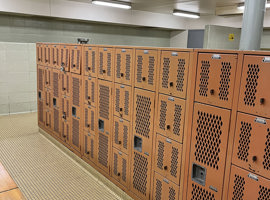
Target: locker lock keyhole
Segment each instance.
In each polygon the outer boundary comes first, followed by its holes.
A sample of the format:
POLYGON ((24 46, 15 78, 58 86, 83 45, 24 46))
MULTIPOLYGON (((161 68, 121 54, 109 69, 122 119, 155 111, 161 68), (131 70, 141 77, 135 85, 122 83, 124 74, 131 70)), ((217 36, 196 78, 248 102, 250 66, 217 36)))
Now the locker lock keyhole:
POLYGON ((252 158, 253 162, 256 162, 257 160, 257 156, 253 156, 252 158))
POLYGON ((90 98, 92 97, 88 96, 88 100, 92 99, 90 98))
POLYGON ((211 89, 210 92, 211 95, 214 95, 214 89, 211 89))
POLYGON ((173 82, 170 82, 169 86, 170 84, 170 87, 173 87, 173 82))
POLYGON ((120 176, 120 173, 116 174, 119 176, 120 176))
POLYGON ((167 130, 170 130, 170 125, 167 125, 167 130))
POLYGON ((73 68, 74 67, 77 65, 73 64, 73 68))
POLYGON ((121 73, 121 77, 124 77, 124 75, 125 74, 121 73))
POLYGON ((106 70, 101 71, 105 74, 106 72, 106 70))
POLYGON ((123 110, 123 108, 118 109, 120 110, 121 113, 123 110))
POLYGON ((265 103, 265 99, 263 98, 260 99, 260 104, 264 105, 263 104, 265 103))
POLYGON ((86 153, 88 156, 90 152, 88 151, 86 153))
POLYGON ((146 81, 146 77, 142 77, 142 80, 145 81, 146 81))
POLYGON ((121 144, 123 142, 119 141, 118 140, 118 144, 121 144))
POLYGON ((88 67, 88 71, 92 70, 91 69, 91 67, 88 67))
POLYGON ((167 170, 169 168, 166 166, 164 166, 164 170, 167 170))

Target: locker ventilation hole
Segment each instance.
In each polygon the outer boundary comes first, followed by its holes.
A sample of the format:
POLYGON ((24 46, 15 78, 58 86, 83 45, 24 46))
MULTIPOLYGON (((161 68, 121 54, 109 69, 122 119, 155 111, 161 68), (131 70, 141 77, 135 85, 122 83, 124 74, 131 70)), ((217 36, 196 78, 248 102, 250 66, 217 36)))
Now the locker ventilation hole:
POLYGON ((94 74, 96 70, 95 59, 96 61, 95 56, 95 51, 92 51, 92 71, 94 74))
POLYGON ((127 149, 128 137, 128 128, 125 124, 124 126, 123 140, 123 146, 126 150, 127 149))
POLYGON ((63 73, 61 76, 62 82, 61 80, 62 87, 61 85, 62 92, 64 90, 65 82, 65 77, 64 79, 65 75, 63 73))
POLYGON ((148 83, 149 85, 153 85, 154 79, 154 72, 155 58, 152 56, 149 57, 149 62, 148 77, 148 83))
POLYGON ((84 139, 85 141, 84 146, 85 144, 84 149, 85 150, 84 153, 87 154, 88 150, 88 137, 86 134, 84 139))
POLYGON ((221 129, 222 125, 222 120, 220 116, 199 111, 198 114, 199 117, 197 121, 197 126, 196 133, 197 131, 195 149, 196 147, 195 155, 195 159, 200 162, 217 170, 218 170, 218 166, 220 149, 220 145, 221 141, 220 138, 222 133, 221 129))
POLYGON ((219 95, 219 99, 226 101, 228 101, 229 87, 231 71, 231 67, 232 69, 230 62, 222 62, 222 65, 220 78, 221 80, 220 79, 219 95))
POLYGON ((80 96, 79 91, 80 89, 79 84, 79 80, 78 78, 74 78, 73 76, 73 87, 72 85, 73 89, 72 87, 73 91, 72 89, 73 93, 73 105, 78 106, 80 106, 80 96))
POLYGON ((238 175, 235 175, 233 190, 233 195, 232 200, 243 200, 244 190, 245 182, 244 178, 238 175))
POLYGON ((104 118, 105 119, 109 120, 109 108, 110 98, 109 94, 110 96, 110 91, 109 87, 103 85, 99 85, 99 111, 100 117, 104 118))
POLYGON ((43 71, 44 70, 40 69, 38 71, 38 80, 39 80, 38 84, 39 82, 38 86, 39 90, 43 91, 43 76, 42 75, 43 71))
POLYGON ((73 118, 72 121, 72 141, 73 145, 76 145, 74 146, 79 147, 79 121, 73 118))
POLYGON ((125 98, 124 109, 124 113, 127 117, 129 114, 129 91, 125 91, 125 98))
POLYGON ((92 89, 91 92, 91 99, 94 104, 95 100, 95 84, 93 81, 91 84, 92 89))
POLYGON ((93 160, 94 156, 94 141, 95 140, 91 139, 91 157, 93 160))
POLYGON ((89 109, 85 108, 85 126, 87 129, 88 125, 88 110, 89 109))
POLYGON ((269 170, 270 170, 270 129, 267 129, 268 135, 266 137, 266 146, 264 151, 265 151, 263 164, 264 168, 264 169, 269 170))
POLYGON ((148 159, 145 157, 135 152, 134 153, 134 159, 133 166, 134 170, 133 175, 133 188, 140 192, 141 193, 146 196, 147 185, 147 181, 148 163, 148 159))
POLYGON ((121 55, 119 54, 117 54, 117 58, 116 71, 116 77, 119 78, 120 78, 121 68, 121 55))
POLYGON ((88 71, 89 61, 89 52, 87 51, 85 51, 85 62, 86 60, 85 67, 85 71, 87 72, 88 71))
POLYGON ((207 96, 208 88, 209 72, 210 65, 209 61, 202 61, 201 64, 202 64, 201 67, 200 79, 199 90, 199 94, 200 96, 204 96, 207 97, 208 95, 207 96))
POLYGON ((71 57, 71 68, 73 68, 74 60, 74 50, 72 50, 71 57))
POLYGON ((94 131, 94 120, 95 122, 94 117, 94 111, 91 111, 91 130, 94 131))
POLYGON ((40 122, 44 122, 43 113, 43 102, 38 101, 38 118, 40 122))
POLYGON ((99 68, 99 72, 102 76, 103 72, 103 52, 100 52, 99 61, 100 62, 99 65, 100 65, 99 68))
POLYGON ((245 90, 245 94, 244 101, 245 105, 250 106, 255 106, 256 95, 258 83, 258 79, 259 77, 258 75, 260 70, 258 65, 254 65, 250 64, 249 63, 248 68, 246 81, 245 90))
POLYGON ((101 133, 99 133, 99 140, 98 155, 98 159, 99 163, 106 167, 107 167, 108 163, 108 137, 104 135, 101 133))
POLYGON ((199 186, 194 184, 192 184, 192 196, 191 200, 215 200, 214 194, 210 192, 207 190, 206 190, 199 186))
POLYGON ((158 154, 157 163, 157 167, 161 169, 162 170, 163 170, 163 166, 164 152, 164 143, 160 141, 159 140, 158 149, 158 154))
POLYGON ((117 87, 116 89, 116 93, 115 102, 116 100, 115 105, 115 111, 118 112, 120 111, 119 105, 120 103, 120 91, 117 87))
POLYGON ((107 75, 110 76, 111 76, 111 53, 108 53, 107 56, 107 75))
POLYGON ((120 143, 117 141, 119 141, 118 136, 119 138, 119 124, 116 120, 115 123, 115 136, 114 141, 115 139, 115 144, 116 144, 120 143))
POLYGON ((58 90, 58 73, 55 73, 54 71, 53 76, 53 93, 54 97, 59 97, 58 90))
POLYGON ((87 102, 88 98, 88 80, 85 80, 85 99, 87 102))
POLYGON ((113 172, 116 177, 118 173, 117 168, 118 160, 118 156, 115 152, 114 154, 114 168, 113 172))
POLYGON ((143 58, 142 56, 138 56, 137 59, 137 82, 140 83, 142 82, 142 72, 143 58))
POLYGON ((179 136, 180 135, 180 131, 181 117, 182 107, 179 105, 175 104, 174 117, 173 132, 174 134, 179 136))
POLYGON ((165 101, 161 101, 160 112, 160 116, 159 125, 160 129, 165 130, 166 117, 167 107, 167 102, 165 101))
POLYGON ((261 185, 259 186, 260 190, 259 192, 259 196, 258 200, 269 200, 270 198, 270 188, 267 188, 261 185))
POLYGON ((67 83, 67 91, 69 94, 69 75, 66 75, 67 81, 66 79, 67 83))
POLYGON ((176 177, 177 175, 177 168, 178 158, 179 152, 177 148, 173 147, 172 148, 171 162, 171 166, 170 173, 173 177, 176 177))
POLYGON ((169 73, 170 63, 170 59, 168 58, 163 58, 163 68, 162 83, 162 87, 164 88, 168 88, 169 73))
POLYGON ((79 69, 80 55, 80 50, 78 50, 77 53, 77 61, 76 65, 77 69, 79 69))
POLYGON ((126 159, 122 158, 122 179, 125 183, 126 181, 126 175, 127 163, 126 159))
POLYGON ((156 179, 156 187, 155 200, 163 200, 161 199, 162 193, 161 194, 162 191, 162 182, 160 180, 156 179))
POLYGON ((238 150, 237 154, 238 158, 239 159, 248 162, 249 148, 251 134, 252 126, 251 128, 251 123, 241 122, 240 135, 238 150))
POLYGON ((69 142, 69 125, 67 123, 66 127, 67 139, 69 142))
POLYGON ((54 131, 57 133, 59 133, 59 111, 56 109, 54 109, 54 131))
POLYGON ((150 128, 150 123, 151 105, 151 99, 148 97, 137 95, 136 102, 136 112, 135 127, 136 133, 137 133, 145 137, 149 138, 150 128))
POLYGON ((125 75, 126 79, 126 80, 130 80, 130 73, 131 61, 131 57, 128 53, 126 56, 126 75, 125 73, 126 77, 125 75))
POLYGON ((178 59, 178 63, 177 76, 176 87, 177 91, 183 92, 184 81, 185 69, 185 59, 178 59))
POLYGON ((169 187, 169 200, 175 200, 176 198, 176 192, 174 188, 173 187, 169 187))

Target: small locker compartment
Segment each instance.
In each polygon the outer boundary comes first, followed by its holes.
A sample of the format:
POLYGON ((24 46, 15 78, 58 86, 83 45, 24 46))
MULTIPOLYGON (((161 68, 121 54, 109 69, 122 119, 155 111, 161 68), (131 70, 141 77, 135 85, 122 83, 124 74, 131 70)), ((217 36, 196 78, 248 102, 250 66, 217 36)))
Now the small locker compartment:
POLYGON ((45 113, 45 127, 49 129, 50 130, 52 130, 52 110, 48 108, 46 108, 44 109, 45 113))
POLYGON ((159 94, 158 110, 157 117, 157 123, 156 128, 157 132, 169 138, 177 141, 181 143, 182 143, 183 137, 185 113, 185 100, 165 95, 159 94))
POLYGON ((189 62, 189 58, 190 54, 191 53, 187 52, 167 51, 163 51, 161 52, 160 71, 159 92, 165 94, 173 96, 182 98, 186 98, 187 80, 188 76, 189 62))
POLYGON ((96 164, 96 156, 97 156, 96 152, 96 148, 95 144, 96 146, 95 136, 94 132, 88 132, 84 131, 84 135, 83 139, 84 143, 83 148, 83 156, 85 157, 92 162, 96 164))
POLYGON ((50 44, 44 44, 44 51, 45 63, 44 61, 45 66, 52 67, 52 45, 50 44))
POLYGON ((120 48, 116 48, 115 51, 115 82, 131 86, 132 85, 133 77, 133 54, 134 50, 132 49, 120 48))
POLYGON ((114 88, 115 88, 114 97, 114 102, 115 100, 114 107, 114 115, 129 121, 131 120, 131 110, 132 100, 131 102, 132 94, 132 90, 130 86, 129 86, 118 84, 115 83, 114 88))
POLYGON ((63 44, 64 45, 60 45, 60 55, 61 71, 64 71, 69 72, 70 70, 70 53, 69 48, 68 46, 63 44))
POLYGON ((48 67, 45 67, 44 71, 45 69, 45 76, 44 74, 45 78, 45 88, 53 89, 52 88, 52 68, 48 67))
POLYGON ((156 87, 157 77, 156 77, 158 65, 158 51, 153 49, 149 50, 149 49, 142 50, 144 49, 136 49, 135 64, 136 62, 135 71, 135 87, 136 87, 153 91, 155 91, 156 87))
POLYGON ((61 121, 61 128, 60 126, 61 130, 61 140, 65 142, 66 144, 70 144, 70 122, 62 118, 61 121))
POLYGON ((70 86, 71 82, 70 84, 71 78, 71 73, 63 71, 61 71, 60 74, 60 79, 61 93, 62 95, 70 97, 68 96, 70 96, 70 92, 71 88, 70 86))
POLYGON ((36 63, 39 65, 43 65, 45 64, 44 53, 44 45, 41 43, 37 43, 36 46, 36 63))
POLYGON ((242 75, 239 100, 238 109, 243 112, 252 114, 264 117, 270 118, 270 95, 269 91, 270 79, 269 80, 270 72, 270 55, 264 56, 246 55, 244 57, 244 61, 242 75))
POLYGON ((60 56, 60 45, 58 44, 53 44, 52 47, 52 67, 53 67, 59 70, 61 69, 60 56))
POLYGON ((83 46, 82 62, 83 70, 83 75, 93 77, 97 77, 97 73, 98 69, 97 70, 98 62, 98 47, 90 46, 83 46))
POLYGON ((62 116, 61 117, 63 120, 68 121, 70 120, 71 113, 70 112, 70 98, 65 96, 62 96, 61 101, 61 112, 62 116))
POLYGON ((69 45, 70 57, 70 72, 77 74, 81 74, 81 58, 82 46, 80 45, 71 45, 70 47, 69 45))
POLYGON ((208 104, 230 109, 232 107, 232 103, 234 90, 237 61, 238 57, 237 54, 223 54, 203 53, 199 53, 198 57, 197 72, 196 86, 195 93, 195 101, 208 104))
POLYGON ((108 47, 100 47, 99 50, 99 61, 98 63, 99 67, 98 74, 98 78, 103 79, 109 81, 113 81, 114 65, 113 59, 114 57, 114 48, 108 47))
POLYGON ((52 108, 53 103, 52 102, 52 95, 51 90, 47 89, 45 89, 45 94, 44 92, 45 98, 45 106, 48 108, 52 108))
POLYGON ((96 109, 94 107, 86 105, 84 105, 84 124, 83 126, 85 131, 87 132, 91 132, 95 133, 96 127, 96 121, 97 123, 96 116, 96 109))
POLYGON ((97 101, 97 79, 93 77, 87 76, 89 77, 85 76, 83 77, 84 85, 84 104, 89 105, 95 107, 96 107, 97 101))
POLYGON ((130 122, 127 121, 122 119, 115 116, 114 119, 113 138, 113 147, 114 147, 127 154, 129 154, 130 148, 130 143, 132 135, 131 136, 130 126, 130 122))
POLYGON ((97 138, 97 163, 98 167, 102 169, 106 174, 110 174, 110 170, 111 168, 110 164, 111 150, 112 150, 111 145, 111 136, 108 132, 104 133, 98 131, 97 138))

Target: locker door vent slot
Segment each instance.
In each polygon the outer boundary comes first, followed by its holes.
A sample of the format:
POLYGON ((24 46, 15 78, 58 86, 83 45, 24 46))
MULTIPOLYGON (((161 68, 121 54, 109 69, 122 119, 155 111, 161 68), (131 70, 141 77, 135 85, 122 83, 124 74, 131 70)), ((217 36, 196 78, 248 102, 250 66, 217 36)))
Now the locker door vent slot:
POLYGON ((162 83, 162 87, 164 88, 168 88, 169 73, 170 67, 170 58, 163 58, 163 70, 162 83))
POLYGON ((229 89, 230 78, 231 72, 232 67, 230 62, 222 62, 222 65, 220 79, 219 95, 219 99, 224 101, 228 101, 229 89))
POLYGON ((98 123, 99 127, 99 131, 104 132, 104 120, 99 119, 98 123))
POLYGON ((139 136, 134 136, 134 150, 136 150, 140 152, 142 152, 142 138, 138 137, 139 136))
POLYGON ((200 82, 199 87, 199 94, 200 96, 204 96, 206 97, 208 96, 207 91, 208 93, 208 87, 209 75, 210 69, 209 71, 210 65, 209 61, 202 61, 201 64, 200 82))
POLYGON ((156 179, 156 188, 155 199, 158 200, 162 200, 161 195, 162 197, 162 182, 160 180, 156 179))
POLYGON ((258 200, 269 200, 270 198, 270 188, 267 188, 261 185, 259 186, 260 190, 259 192, 259 196, 258 200))
POLYGON ((240 176, 235 174, 234 184, 233 189, 233 196, 232 200, 243 200, 243 198, 245 187, 244 189, 245 184, 245 180, 244 178, 240 176))
POLYGON ((207 190, 195 184, 192 184, 192 198, 190 199, 195 200, 215 200, 215 198, 214 194, 207 190))
POLYGON ((206 169, 203 167, 194 163, 193 162, 192 169, 192 180, 197 183, 201 185, 205 186, 206 174, 206 169))
POLYGON ((185 67, 185 59, 178 59, 177 77, 176 86, 177 91, 183 92, 184 83, 185 67))
POLYGON ((270 170, 270 130, 269 128, 267 129, 268 135, 266 137, 266 142, 265 144, 266 146, 264 150, 265 154, 264 155, 264 159, 263 163, 264 169, 269 170, 270 170))
POLYGON ((238 150, 237 154, 238 158, 239 159, 243 161, 248 162, 249 148, 251 134, 252 126, 251 128, 251 123, 247 123, 242 121, 241 123, 240 136, 238 150))

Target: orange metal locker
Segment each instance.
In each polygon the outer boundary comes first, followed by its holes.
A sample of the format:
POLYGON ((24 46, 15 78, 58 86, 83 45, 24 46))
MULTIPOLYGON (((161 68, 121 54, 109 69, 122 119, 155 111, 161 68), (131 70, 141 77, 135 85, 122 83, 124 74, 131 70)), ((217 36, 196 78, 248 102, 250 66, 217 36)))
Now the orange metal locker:
POLYGON ((187 80, 189 65, 189 52, 166 51, 165 51, 161 52, 160 74, 159 88, 159 92, 162 93, 182 98, 186 98, 187 80))
POLYGON ((50 129, 51 131, 52 129, 52 113, 51 109, 47 108, 44 109, 45 115, 45 124, 46 128, 50 129))
POLYGON ((60 101, 61 91, 60 82, 61 84, 60 79, 60 71, 55 69, 53 69, 52 72, 52 93, 53 103, 53 107, 56 107, 58 110, 60 107, 60 101))
POLYGON ((182 143, 183 137, 184 126, 185 118, 185 100, 165 95, 159 94, 159 99, 158 108, 156 130, 159 133, 169 138, 177 141, 181 143, 182 143))
POLYGON ((114 117, 114 121, 113 138, 113 147, 114 147, 127 154, 129 154, 130 150, 130 142, 132 137, 131 134, 130 126, 130 122, 127 121, 117 117, 114 117))
POLYGON ((79 75, 75 74, 71 74, 71 115, 79 119, 81 118, 81 110, 82 94, 82 77, 79 75))
POLYGON ((112 176, 114 178, 118 181, 123 185, 126 187, 130 186, 129 185, 129 177, 130 179, 129 172, 130 168, 129 167, 129 162, 128 155, 122 152, 117 149, 113 148, 112 165, 113 165, 112 176))
POLYGON ((106 47, 102 48, 100 46, 99 51, 99 58, 98 63, 99 67, 98 74, 98 78, 110 81, 113 81, 114 65, 113 59, 114 57, 114 49, 110 47, 106 47))
POLYGON ((269 200, 270 198, 270 180, 254 174, 242 169, 232 165, 231 172, 229 188, 229 195, 228 199, 231 200, 237 199, 242 200, 240 199, 249 200, 256 200, 254 199, 263 200, 269 200))
POLYGON ((97 77, 98 55, 98 47, 90 46, 86 45, 88 46, 83 46, 82 62, 83 70, 83 75, 93 77, 97 77))
POLYGON ((60 56, 60 45, 58 44, 53 44, 52 47, 52 67, 53 67, 59 70, 61 69, 60 56))
POLYGON ((149 50, 150 49, 141 50, 143 49, 136 49, 136 54, 135 79, 135 87, 136 87, 153 91, 155 91, 156 85, 156 78, 158 63, 158 51, 153 49, 149 50))
POLYGON ((132 100, 131 102, 132 94, 132 90, 130 86, 129 86, 118 84, 115 83, 114 88, 115 88, 114 99, 115 103, 114 104, 114 115, 115 115, 126 120, 130 121, 131 117, 131 110, 132 100))
POLYGON ((245 55, 244 60, 242 76, 241 83, 239 101, 238 108, 240 111, 261 116, 265 117, 270 118, 270 97, 269 88, 270 82, 269 83, 270 68, 270 56, 250 55, 245 55))
POLYGON ((97 157, 96 152, 95 145, 96 145, 94 132, 84 132, 84 139, 83 137, 84 143, 84 147, 83 147, 84 149, 83 154, 86 158, 94 163, 96 163, 96 155, 97 157))
POLYGON ((108 174, 110 173, 111 166, 110 165, 111 147, 111 141, 110 143, 111 138, 108 132, 103 133, 99 131, 97 137, 97 163, 98 167, 99 167, 108 174))
POLYGON ((45 88, 53 89, 52 88, 52 68, 48 67, 45 67, 44 71, 45 73, 44 75, 45 79, 45 88))
POLYGON ((179 194, 179 186, 165 178, 159 174, 157 173, 155 173, 154 179, 154 183, 153 194, 152 199, 157 200, 178 200, 179 194))
POLYGON ((80 45, 71 45, 73 46, 69 46, 70 56, 70 72, 77 74, 81 74, 81 60, 82 46, 80 45))
POLYGON ((45 121, 45 117, 44 112, 45 105, 44 92, 40 91, 38 91, 38 101, 37 99, 38 106, 37 104, 38 108, 38 122, 39 124, 44 125, 45 121))
POLYGON ((84 126, 83 124, 84 129, 86 132, 90 132, 95 133, 96 129, 95 131, 95 124, 97 123, 96 116, 96 109, 94 107, 86 105, 84 105, 84 126))
POLYGON ((60 80, 61 94, 65 96, 70 96, 70 92, 71 88, 70 86, 71 82, 70 84, 71 78, 71 73, 63 71, 61 71, 60 74, 60 80))
POLYGON ((42 43, 37 43, 36 46, 36 63, 39 65, 43 65, 44 63, 44 48, 42 43))
POLYGON ((69 47, 66 45, 60 45, 60 55, 61 71, 70 71, 70 62, 69 58, 70 54, 69 47))
POLYGON ((45 87, 44 72, 45 74, 44 69, 44 67, 40 65, 37 65, 37 81, 38 85, 37 88, 38 90, 43 92, 45 87))
POLYGON ((132 86, 133 76, 133 49, 127 48, 116 48, 115 51, 115 82, 132 86))
POLYGON ((179 185, 180 177, 181 162, 182 150, 182 145, 168 138, 166 138, 158 134, 157 133, 156 142, 156 146, 154 170, 166 178, 178 185, 179 185))
POLYGON ((255 116, 239 113, 238 112, 237 124, 235 134, 233 156, 233 164, 237 165, 250 171, 270 179, 270 120, 266 119, 255 116))
POLYGON ((48 108, 52 108, 52 97, 51 90, 47 89, 45 89, 45 106, 48 108))
POLYGON ((89 77, 85 76, 83 78, 84 84, 83 82, 84 88, 84 104, 90 105, 91 106, 96 107, 97 99, 97 79, 93 77, 87 76, 89 77))
POLYGON ((234 89, 235 77, 238 57, 237 54, 221 54, 203 53, 199 53, 198 57, 197 72, 197 76, 195 94, 195 101, 208 104, 226 108, 232 108, 232 100, 234 89))
POLYGON ((189 171, 188 192, 188 199, 202 199, 204 195, 208 195, 206 199, 221 199, 222 195, 226 156, 228 135, 229 127, 230 115, 230 111, 225 109, 221 109, 216 107, 208 106, 203 104, 195 103, 194 108, 193 126, 192 131, 190 159, 189 171))
POLYGON ((50 44, 44 44, 44 54, 45 60, 44 64, 47 66, 52 67, 52 53, 51 48, 52 50, 52 45, 50 44))

